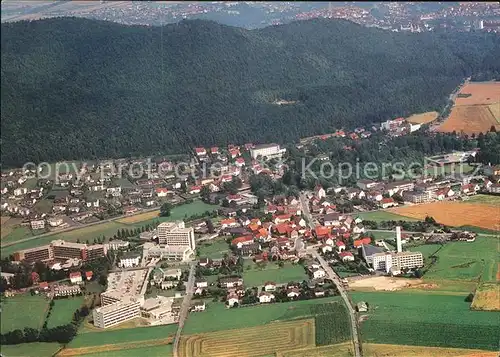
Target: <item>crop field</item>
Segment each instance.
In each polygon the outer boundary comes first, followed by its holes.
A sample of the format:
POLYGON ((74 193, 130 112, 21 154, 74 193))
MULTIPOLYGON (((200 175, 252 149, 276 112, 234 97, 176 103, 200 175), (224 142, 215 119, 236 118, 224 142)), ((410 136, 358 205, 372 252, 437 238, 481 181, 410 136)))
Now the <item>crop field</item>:
POLYGON ((409 122, 413 124, 425 124, 433 121, 438 117, 439 113, 435 111, 431 112, 427 112, 418 114, 414 114, 407 118, 405 119, 409 122))
MULTIPOLYGON (((394 357, 398 356, 405 357, 497 357, 496 352, 480 350, 430 347, 401 345, 376 344, 368 343, 363 343, 363 352, 365 356, 376 357, 394 357)), ((276 357, 349 357, 353 356, 353 348, 351 343, 342 343, 333 345, 317 347, 307 349, 287 351, 276 354, 276 357)))
POLYGON ((487 195, 483 194, 479 194, 472 196, 466 201, 461 201, 467 203, 472 203, 483 204, 498 207, 496 208, 500 207, 500 196, 487 195))
POLYGON ((17 295, 13 297, 3 298, 1 304, 1 310, 0 317, 2 334, 16 329, 22 329, 25 327, 29 327, 39 329, 42 327, 49 304, 49 302, 46 298, 39 296, 33 296, 29 295, 17 295))
POLYGON ((187 335, 212 332, 231 329, 237 329, 262 325, 277 321, 281 321, 299 318, 308 318, 312 316, 311 306, 339 301, 340 297, 330 297, 326 298, 305 300, 283 303, 268 304, 265 306, 255 306, 240 308, 227 309, 223 303, 207 302, 207 309, 202 313, 191 314, 187 320, 183 329, 183 334, 187 335))
POLYGON ((460 92, 462 94, 472 94, 468 97, 457 97, 455 101, 455 105, 483 105, 492 104, 498 102, 500 97, 500 82, 478 82, 474 83, 469 83, 462 88, 460 92))
POLYGON ((75 310, 80 308, 84 301, 84 297, 80 296, 66 299, 62 299, 54 300, 54 305, 51 311, 50 317, 48 318, 47 327, 50 328, 70 323, 72 320, 75 310))
MULTIPOLYGON (((90 355, 92 356, 96 355, 100 356, 117 355, 115 356, 125 355, 130 356, 130 350, 135 349, 138 345, 138 341, 133 342, 129 342, 109 344, 89 347, 67 348, 60 351, 57 355, 57 357, 82 356, 90 355)), ((139 353, 149 353, 148 348, 163 348, 164 355, 171 352, 171 347, 167 347, 172 344, 172 337, 168 337, 166 338, 162 338, 146 340, 141 340, 140 343, 141 348, 137 349, 139 353)))
POLYGON ((150 327, 142 327, 126 329, 119 329, 107 331, 103 330, 96 332, 79 333, 71 342, 68 347, 72 349, 98 346, 140 342, 155 339, 166 339, 166 338, 174 335, 177 330, 177 324, 173 324, 171 325, 166 325, 150 327))
POLYGON ((116 350, 112 351, 91 353, 80 356, 85 357, 127 357, 134 356, 157 357, 166 357, 173 356, 173 352, 172 343, 167 345, 163 345, 148 347, 135 348, 131 348, 124 350, 116 350))
POLYGON ((156 211, 152 211, 138 214, 127 217, 117 220, 117 222, 127 224, 140 222, 148 220, 151 220, 158 217, 160 212, 159 210, 154 210, 156 211))
POLYGON ((199 251, 199 257, 207 257, 213 259, 223 258, 224 253, 228 253, 229 248, 227 243, 223 240, 217 239, 216 240, 212 240, 208 242, 202 242, 198 244, 197 248, 199 251))
POLYGON ((300 282, 309 279, 302 265, 285 264, 281 269, 277 264, 272 263, 268 263, 265 268, 261 270, 255 265, 253 265, 251 270, 249 270, 245 267, 243 274, 243 280, 245 285, 249 287, 254 287, 263 286, 265 282, 272 281, 278 284, 282 284, 290 282, 300 282))
POLYGON ((44 343, 36 342, 34 343, 26 343, 14 345, 3 345, 0 347, 0 351, 4 356, 13 357, 32 357, 36 355, 36 357, 51 357, 62 347, 57 343, 44 343))
POLYGON ((190 336, 181 337, 179 348, 179 355, 183 357, 193 357, 204 356, 219 357, 228 356, 257 357, 268 354, 276 353, 277 351, 311 347, 315 345, 315 326, 313 318, 306 320, 298 320, 286 322, 272 323, 267 325, 248 328, 244 328, 230 331, 222 331, 190 336))
POLYGON ((475 310, 496 311, 500 311, 500 287, 499 283, 485 283, 479 285, 475 293, 471 308, 475 310))
POLYGON ((438 347, 466 348, 497 351, 498 347, 498 336, 500 332, 497 312, 473 311, 469 309, 469 303, 464 301, 464 295, 460 296, 447 295, 400 293, 395 294, 390 292, 363 293, 353 292, 351 296, 354 302, 365 301, 369 304, 369 311, 365 313, 367 319, 361 323, 361 333, 363 341, 369 343, 376 343, 438 347))
POLYGON ((492 104, 491 103, 488 107, 490 111, 497 121, 499 124, 500 122, 500 102, 492 104))
MULTIPOLYGON (((498 261, 499 254, 498 247, 499 239, 492 237, 478 236, 474 242, 450 242, 444 245, 436 254, 438 258, 436 263, 429 268, 425 275, 425 279, 448 280, 463 280, 476 281, 479 279, 486 282, 496 282, 497 277, 498 261)), ((422 245, 411 249, 414 251, 419 251, 423 250, 423 254, 429 256, 432 250, 441 247, 438 245, 433 248, 426 248, 435 246, 422 245)))
POLYGON ((314 305, 310 306, 310 310, 315 316, 316 336, 315 340, 317 345, 327 345, 339 343, 347 341, 351 339, 350 318, 347 309, 343 303, 337 302, 337 303, 314 305))
POLYGON ((488 132, 493 124, 499 130, 500 126, 497 120, 490 110, 489 105, 463 105, 461 106, 454 106, 451 111, 450 115, 438 129, 441 132, 451 132, 455 131, 458 133, 473 134, 478 134, 482 132, 488 132))
POLYGON ((495 125, 497 129, 500 129, 500 125, 498 112, 500 94, 500 82, 485 82, 481 83, 469 83, 462 88, 460 94, 464 95, 471 94, 467 97, 464 96, 455 98, 455 104, 452 109, 450 115, 438 130, 442 132, 450 132, 455 131, 459 133, 462 132, 469 134, 489 131, 492 125, 495 125))
POLYGON ((492 208, 499 209, 496 207, 483 204, 453 202, 434 202, 430 203, 395 208, 391 208, 390 211, 396 214, 421 220, 425 219, 426 216, 431 216, 439 223, 451 226, 461 226, 466 225, 479 227, 493 230, 500 229, 500 222, 497 215, 491 214, 492 208))
POLYGON ((400 215, 393 212, 387 211, 375 211, 373 212, 362 212, 354 214, 353 217, 359 217, 364 220, 377 221, 377 222, 384 221, 416 221, 420 219, 400 215))

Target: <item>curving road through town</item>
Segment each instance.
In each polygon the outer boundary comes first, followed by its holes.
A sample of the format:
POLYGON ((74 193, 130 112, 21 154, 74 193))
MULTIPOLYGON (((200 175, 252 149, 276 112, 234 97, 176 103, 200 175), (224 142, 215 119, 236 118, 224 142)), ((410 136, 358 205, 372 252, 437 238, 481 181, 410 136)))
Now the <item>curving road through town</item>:
MULTIPOLYGON (((328 276, 336 286, 349 312, 351 328, 351 332, 354 348, 354 355, 357 357, 362 357, 362 351, 357 322, 356 312, 353 307, 345 289, 344 288, 340 278, 334 271, 317 251, 316 248, 311 246, 307 248, 307 252, 316 258, 328 276)), ((302 208, 302 212, 311 229, 315 228, 309 209, 307 199, 304 194, 301 193, 300 200, 302 208)))

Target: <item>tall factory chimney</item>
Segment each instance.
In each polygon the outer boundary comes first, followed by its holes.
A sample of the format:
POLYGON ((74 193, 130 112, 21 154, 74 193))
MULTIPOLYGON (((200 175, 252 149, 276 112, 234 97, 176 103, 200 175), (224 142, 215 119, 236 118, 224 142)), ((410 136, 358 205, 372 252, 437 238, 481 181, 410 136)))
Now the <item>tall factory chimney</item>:
POLYGON ((402 252, 401 232, 401 228, 400 226, 396 226, 396 234, 397 250, 398 254, 400 252, 402 252))

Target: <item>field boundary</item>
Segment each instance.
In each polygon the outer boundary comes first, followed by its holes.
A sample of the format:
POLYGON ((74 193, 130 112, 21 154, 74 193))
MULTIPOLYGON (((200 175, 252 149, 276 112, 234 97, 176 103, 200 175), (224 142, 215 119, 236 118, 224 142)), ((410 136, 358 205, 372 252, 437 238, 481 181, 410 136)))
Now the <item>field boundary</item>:
POLYGON ((62 357, 77 356, 86 355, 92 353, 114 351, 127 350, 135 348, 138 348, 138 344, 140 344, 140 348, 167 345, 172 343, 173 339, 172 336, 164 339, 156 339, 140 341, 124 343, 114 344, 110 344, 95 346, 84 347, 74 348, 64 348, 57 353, 55 357, 62 357))

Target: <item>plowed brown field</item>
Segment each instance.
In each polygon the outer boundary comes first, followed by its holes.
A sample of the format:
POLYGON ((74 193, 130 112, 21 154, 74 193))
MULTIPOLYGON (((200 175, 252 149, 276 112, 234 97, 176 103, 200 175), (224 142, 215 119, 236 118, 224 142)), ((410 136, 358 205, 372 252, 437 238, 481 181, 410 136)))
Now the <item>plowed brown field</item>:
POLYGON ((457 97, 455 101, 455 106, 470 105, 486 105, 495 103, 500 102, 500 82, 483 82, 481 83, 469 83, 461 89, 460 94, 471 94, 471 96, 464 98, 457 97))
POLYGON ((467 97, 456 97, 454 105, 449 116, 445 121, 437 130, 441 132, 449 132, 456 131, 457 133, 472 134, 476 134, 489 131, 493 124, 497 130, 500 130, 500 124, 498 114, 500 103, 500 82, 483 82, 481 83, 469 83, 462 88, 459 94, 471 94, 467 97))
POLYGON ((500 219, 498 214, 492 214, 499 211, 499 207, 482 204, 474 204, 455 202, 435 202, 431 203, 423 204, 395 208, 388 210, 399 215, 420 219, 424 220, 426 216, 432 216, 437 222, 451 226, 474 226, 494 230, 500 229, 500 219))
POLYGON ((451 132, 456 131, 457 133, 476 134, 487 132, 490 130, 492 125, 495 125, 496 129, 500 131, 500 124, 499 124, 487 105, 466 105, 453 107, 450 115, 438 129, 441 132, 451 132))

